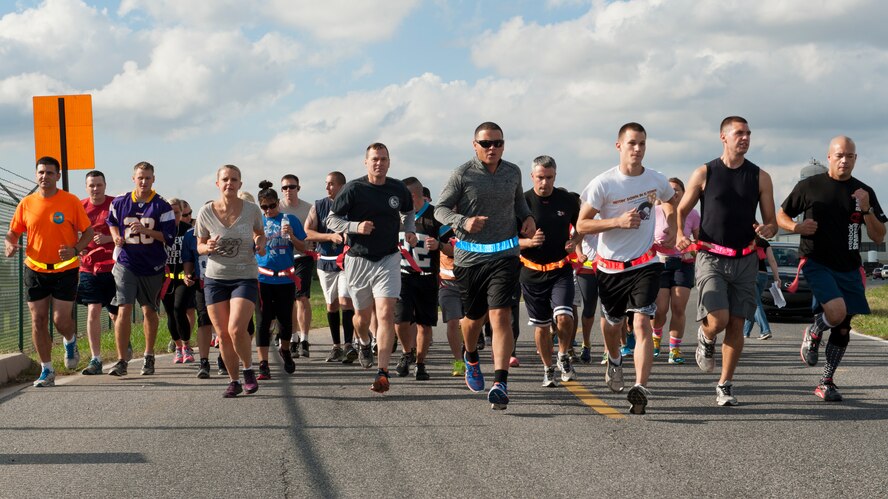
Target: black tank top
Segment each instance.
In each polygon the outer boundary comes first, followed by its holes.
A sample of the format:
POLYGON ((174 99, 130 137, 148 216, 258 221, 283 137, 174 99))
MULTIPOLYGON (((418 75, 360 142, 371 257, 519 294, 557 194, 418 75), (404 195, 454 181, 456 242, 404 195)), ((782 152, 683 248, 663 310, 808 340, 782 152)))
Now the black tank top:
POLYGON ((729 169, 719 157, 705 165, 707 170, 705 187, 700 197, 701 213, 700 240, 717 244, 737 250, 747 247, 755 238, 754 224, 759 200, 759 167, 746 159, 739 168, 729 169))

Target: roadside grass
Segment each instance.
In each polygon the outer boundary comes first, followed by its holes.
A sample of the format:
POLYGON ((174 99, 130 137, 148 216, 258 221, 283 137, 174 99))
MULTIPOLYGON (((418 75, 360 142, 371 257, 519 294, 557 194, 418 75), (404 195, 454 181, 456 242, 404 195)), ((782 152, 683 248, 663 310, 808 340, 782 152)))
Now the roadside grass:
POLYGON ((855 316, 852 322, 852 327, 858 332, 872 336, 888 339, 888 286, 879 286, 867 290, 866 294, 871 310, 871 314, 855 316))

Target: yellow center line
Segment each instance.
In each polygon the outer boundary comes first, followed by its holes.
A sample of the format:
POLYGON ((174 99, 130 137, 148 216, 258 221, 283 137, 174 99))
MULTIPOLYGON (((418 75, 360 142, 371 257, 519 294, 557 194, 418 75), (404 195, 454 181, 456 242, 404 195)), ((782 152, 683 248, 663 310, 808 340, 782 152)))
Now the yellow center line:
POLYGON ((619 419, 627 417, 596 396, 580 383, 575 381, 568 382, 562 382, 562 385, 573 394, 582 402, 603 416, 614 419, 619 419))

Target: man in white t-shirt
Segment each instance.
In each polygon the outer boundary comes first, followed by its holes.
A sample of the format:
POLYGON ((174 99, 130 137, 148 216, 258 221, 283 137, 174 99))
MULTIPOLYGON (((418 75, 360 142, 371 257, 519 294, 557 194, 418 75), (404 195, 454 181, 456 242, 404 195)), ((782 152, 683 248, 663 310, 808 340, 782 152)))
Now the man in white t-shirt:
MULTIPOLYGON (((658 293, 660 274, 663 268, 653 249, 655 222, 653 209, 656 200, 667 201, 675 194, 665 175, 642 166, 646 145, 646 131, 639 123, 627 123, 620 128, 616 144, 621 164, 595 177, 581 194, 582 203, 576 229, 583 234, 599 234, 597 263, 599 294, 606 325, 603 332, 609 359, 605 376, 608 387, 615 392, 623 391, 622 357, 620 353, 621 328, 625 317, 633 312, 632 324, 637 340, 635 356, 636 382, 627 394, 632 414, 644 414, 650 393, 646 387, 653 361, 653 352, 651 320, 656 310, 655 301, 658 293)), ((664 203, 668 224, 667 244, 675 242, 675 215, 672 206, 664 203)))

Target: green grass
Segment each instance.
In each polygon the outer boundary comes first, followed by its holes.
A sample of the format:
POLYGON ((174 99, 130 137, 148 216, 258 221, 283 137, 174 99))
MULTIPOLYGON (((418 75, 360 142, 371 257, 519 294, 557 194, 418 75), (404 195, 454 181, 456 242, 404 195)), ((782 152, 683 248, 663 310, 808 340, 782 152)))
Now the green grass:
POLYGON ((871 310, 871 314, 867 315, 859 315, 854 318, 852 322, 852 327, 858 332, 869 335, 888 339, 888 286, 880 286, 867 290, 866 294, 871 310))

